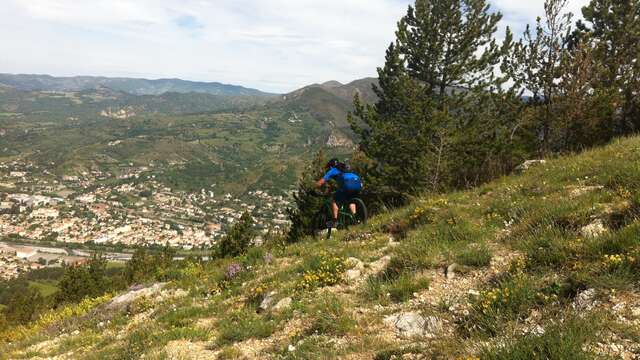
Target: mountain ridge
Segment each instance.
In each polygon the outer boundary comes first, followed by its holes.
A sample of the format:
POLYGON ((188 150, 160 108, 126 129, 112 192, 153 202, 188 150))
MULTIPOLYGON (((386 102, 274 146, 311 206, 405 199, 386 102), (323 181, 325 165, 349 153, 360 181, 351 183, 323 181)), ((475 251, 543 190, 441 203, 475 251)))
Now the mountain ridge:
POLYGON ((226 84, 218 82, 205 82, 185 80, 176 78, 164 78, 154 79, 119 77, 91 76, 81 76, 59 77, 43 74, 16 74, 0 73, 0 83, 25 91, 80 91, 93 89, 102 86, 118 91, 123 91, 133 95, 159 95, 169 92, 187 93, 191 92, 233 96, 261 96, 268 97, 278 95, 237 85, 226 84))

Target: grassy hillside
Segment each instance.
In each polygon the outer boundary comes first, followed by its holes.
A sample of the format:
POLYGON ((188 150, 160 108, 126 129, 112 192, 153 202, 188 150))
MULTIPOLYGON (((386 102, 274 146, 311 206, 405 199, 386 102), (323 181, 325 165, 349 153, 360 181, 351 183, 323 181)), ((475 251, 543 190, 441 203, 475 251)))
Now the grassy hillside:
POLYGON ((640 137, 621 140, 602 148, 532 166, 519 175, 502 178, 477 189, 417 199, 411 206, 375 217, 366 225, 343 232, 330 241, 309 239, 290 246, 271 244, 253 249, 245 257, 201 263, 183 262, 166 283, 111 299, 112 295, 53 312, 32 326, 4 332, 0 353, 3 358, 55 357, 96 359, 101 358, 212 358, 359 359, 424 358, 459 359, 557 359, 632 358, 640 355, 640 178, 640 137), (241 272, 229 271, 230 264, 240 264, 241 272))

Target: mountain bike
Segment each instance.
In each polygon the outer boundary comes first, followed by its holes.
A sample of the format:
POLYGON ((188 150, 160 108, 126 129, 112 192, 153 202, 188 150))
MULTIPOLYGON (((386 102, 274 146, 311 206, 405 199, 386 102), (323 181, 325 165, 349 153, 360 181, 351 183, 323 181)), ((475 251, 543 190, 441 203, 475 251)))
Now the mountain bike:
MULTIPOLYGON (((360 224, 366 224, 368 217, 367 209, 362 199, 355 197, 349 201, 339 205, 338 220, 335 226, 338 229, 346 229, 350 226, 360 224), (356 214, 351 213, 350 204, 355 204, 356 208, 356 214)), ((332 220, 333 216, 332 209, 332 198, 328 196, 321 208, 313 219, 314 234, 326 230, 328 239, 330 238, 332 230, 332 220)))

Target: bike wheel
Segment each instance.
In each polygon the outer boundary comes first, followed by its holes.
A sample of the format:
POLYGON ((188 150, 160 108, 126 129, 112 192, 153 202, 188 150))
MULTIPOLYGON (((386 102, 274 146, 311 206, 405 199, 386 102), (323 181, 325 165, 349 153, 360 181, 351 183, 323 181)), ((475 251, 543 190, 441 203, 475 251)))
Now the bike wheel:
POLYGON ((346 229, 350 226, 362 224, 366 224, 368 214, 366 207, 361 199, 355 198, 348 203, 344 205, 340 210, 340 220, 341 228, 346 229), (349 204, 356 204, 356 213, 352 215, 349 204))
POLYGON ((368 212, 366 206, 362 200, 358 198, 355 198, 350 202, 356 205, 356 214, 354 215, 355 223, 358 224, 366 224, 368 219, 368 212))

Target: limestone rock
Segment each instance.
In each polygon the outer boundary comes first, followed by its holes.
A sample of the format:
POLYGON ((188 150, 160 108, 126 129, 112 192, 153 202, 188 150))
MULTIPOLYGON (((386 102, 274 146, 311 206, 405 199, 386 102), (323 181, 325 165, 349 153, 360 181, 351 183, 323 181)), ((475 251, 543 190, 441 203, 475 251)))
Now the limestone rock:
POLYGON ((578 294, 574 300, 572 304, 573 308, 578 311, 589 311, 594 308, 596 304, 595 297, 595 289, 588 289, 578 294))
POLYGON ((546 160, 542 159, 539 159, 535 160, 527 160, 516 168, 517 171, 523 171, 527 170, 533 166, 546 163, 546 160))
POLYGON ((445 274, 447 279, 454 279, 455 277, 455 270, 456 270, 458 266, 456 263, 451 263, 446 269, 445 274))
POLYGON ((356 269, 351 269, 346 271, 344 276, 345 278, 348 282, 352 282, 357 280, 362 277, 361 276, 362 274, 360 270, 356 269))
POLYGON ((143 297, 147 297, 152 298, 156 295, 158 295, 166 285, 166 283, 157 283, 151 286, 147 287, 137 286, 131 287, 129 292, 118 296, 109 301, 106 306, 107 309, 116 309, 123 308, 127 306, 139 298, 143 297))
POLYGON ((275 297, 276 293, 274 290, 266 295, 260 303, 258 311, 265 311, 269 310, 275 301, 275 297))
POLYGON ((568 187, 570 191, 569 194, 572 198, 580 196, 587 193, 592 192, 599 191, 604 189, 604 186, 571 186, 573 187, 568 187))
POLYGON ((370 263, 370 268, 373 273, 377 273, 381 271, 387 266, 391 259, 391 257, 387 255, 381 258, 374 262, 370 263))
POLYGON ((277 302, 276 304, 273 308, 274 311, 281 311, 286 309, 290 307, 292 302, 292 298, 290 297, 286 297, 277 302))
POLYGON ((399 336, 408 338, 415 337, 423 337, 432 338, 442 331, 442 321, 438 318, 434 316, 423 317, 423 316, 416 312, 403 312, 397 314, 391 315, 384 318, 384 323, 393 328, 399 336))
POLYGON ((590 238, 594 238, 599 236, 607 232, 607 230, 602 220, 601 219, 597 219, 592 223, 581 228, 580 233, 583 237, 590 238))
POLYGON ((364 265, 362 261, 354 257, 348 257, 346 261, 348 267, 354 269, 358 270, 362 270, 364 269, 364 265))

